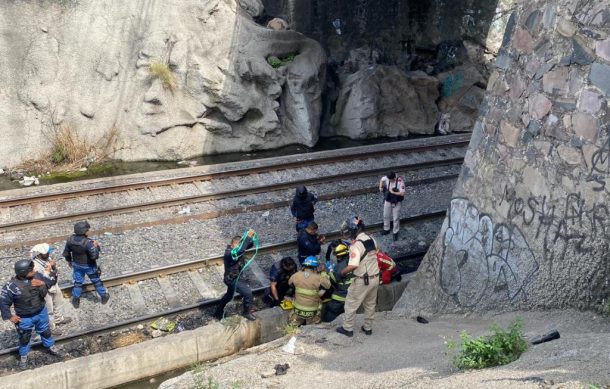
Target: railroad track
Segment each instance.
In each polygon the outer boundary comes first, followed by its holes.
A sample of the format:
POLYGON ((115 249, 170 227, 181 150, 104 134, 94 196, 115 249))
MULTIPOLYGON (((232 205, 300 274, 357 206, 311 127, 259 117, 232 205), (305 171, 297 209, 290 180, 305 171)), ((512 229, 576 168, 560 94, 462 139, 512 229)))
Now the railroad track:
MULTIPOLYGON (((90 188, 60 194, 40 195, 11 199, 0 200, 0 209, 4 209, 4 214, 10 214, 12 210, 20 208, 21 217, 15 217, 11 222, 0 224, 0 234, 43 225, 111 215, 126 214, 169 207, 220 200, 249 195, 287 190, 300 185, 314 185, 381 175, 391 169, 399 172, 420 170, 428 168, 462 163, 467 142, 462 136, 446 143, 414 147, 403 147, 402 151, 406 157, 392 164, 392 160, 368 161, 367 165, 379 165, 383 167, 367 168, 356 168, 351 171, 335 174, 312 172, 301 172, 305 178, 289 179, 278 176, 278 170, 286 170, 304 162, 290 162, 286 164, 265 166, 266 172, 271 176, 271 183, 261 183, 261 167, 256 167, 225 172, 226 176, 216 181, 214 186, 218 188, 201 189, 202 175, 186 177, 125 185, 114 185, 101 188, 90 188), (95 204, 106 203, 102 198, 92 202, 93 208, 75 212, 74 209, 83 209, 79 206, 70 206, 64 201, 84 195, 85 201, 91 196, 108 193, 128 197, 134 185, 147 190, 154 186, 160 187, 176 185, 176 181, 189 182, 201 193, 182 196, 167 195, 152 201, 139 201, 125 205, 123 199, 115 201, 120 203, 109 206, 95 207, 95 204), (56 213, 48 216, 33 217, 30 215, 41 215, 43 206, 56 213), (236 182, 233 175, 248 176, 248 180, 243 178, 236 182), (56 210, 70 208, 67 213, 56 210)), ((334 162, 357 158, 364 160, 381 152, 375 150, 368 154, 362 153, 355 155, 350 151, 344 155, 332 157, 334 162)), ((308 161, 308 164, 320 165, 330 163, 331 157, 308 161)), ((208 173, 205 179, 209 180, 221 173, 208 173)), ((295 171, 293 175, 297 177, 299 172, 295 171)), ((149 198, 152 196, 146 195, 139 197, 149 198)))
MULTIPOLYGON (((65 343, 84 336, 94 336, 143 323, 165 316, 169 316, 192 310, 216 305, 219 301, 220 294, 224 292, 224 284, 216 290, 204 284, 205 282, 198 272, 203 269, 215 269, 210 273, 221 279, 222 256, 217 256, 131 273, 108 278, 104 278, 104 284, 115 298, 118 294, 113 289, 126 287, 131 300, 131 311, 135 313, 133 317, 98 327, 71 333, 57 338, 57 343, 65 343), (169 306, 152 314, 144 314, 142 294, 137 291, 139 282, 157 281, 169 306), (168 277, 179 274, 186 274, 193 281, 200 296, 197 303, 181 304, 175 295, 177 291, 172 289, 168 277)), ((438 211, 409 217, 401 219, 401 224, 410 225, 439 220, 445 216, 446 211, 438 211)), ((290 241, 261 247, 258 251, 258 255, 269 255, 296 249, 296 241, 290 241)), ((267 276, 255 265, 252 271, 256 280, 261 286, 252 290, 257 294, 261 294, 267 287, 267 276)), ((382 223, 367 226, 367 232, 378 232, 383 228, 382 223)), ((0 350, 0 355, 7 355, 17 350, 16 346, 0 350)), ((328 240, 340 238, 340 233, 336 231, 326 235, 328 240)), ((67 295, 71 292, 72 286, 62 286, 62 291, 67 295)), ((88 283, 83 286, 86 291, 93 291, 92 285, 88 283)), ((423 251, 412 255, 423 257, 425 252, 423 251)), ((39 342, 33 345, 40 346, 39 342)))

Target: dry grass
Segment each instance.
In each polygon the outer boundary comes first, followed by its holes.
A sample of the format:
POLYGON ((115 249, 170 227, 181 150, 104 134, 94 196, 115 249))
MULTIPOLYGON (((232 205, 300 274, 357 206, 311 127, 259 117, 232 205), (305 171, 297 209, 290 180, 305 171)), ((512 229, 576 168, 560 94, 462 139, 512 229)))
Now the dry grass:
POLYGON ((26 171, 31 174, 43 174, 47 172, 69 172, 73 171, 109 160, 113 153, 117 151, 116 145, 118 140, 118 130, 115 125, 102 134, 100 138, 95 141, 91 141, 87 138, 80 137, 75 128, 68 125, 64 125, 57 127, 53 127, 47 135, 52 146, 50 150, 39 158, 25 161, 16 168, 26 171))
POLYGON ((168 63, 162 61, 157 59, 152 61, 149 66, 149 70, 152 76, 159 79, 162 83, 163 87, 173 92, 176 87, 176 79, 168 63))

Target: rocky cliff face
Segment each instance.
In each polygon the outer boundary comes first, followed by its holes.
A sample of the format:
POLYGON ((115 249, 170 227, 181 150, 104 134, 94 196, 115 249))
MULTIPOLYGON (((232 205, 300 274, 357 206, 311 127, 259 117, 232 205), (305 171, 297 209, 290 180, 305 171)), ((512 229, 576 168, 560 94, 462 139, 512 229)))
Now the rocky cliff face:
POLYGON ((319 44, 294 31, 273 31, 257 24, 252 20, 264 9, 259 0, 136 0, 127 2, 116 0, 48 0, 39 2, 10 1, 0 4, 0 158, 0 165, 13 165, 25 159, 34 158, 49 149, 53 132, 61 126, 70 126, 82 137, 101 141, 110 130, 118 132, 116 157, 128 160, 186 158, 203 154, 277 147, 291 143, 313 145, 317 142, 321 104, 321 94, 325 76, 325 55, 319 44), (288 60, 273 68, 267 61, 270 56, 288 60), (151 71, 151 64, 161 64, 161 74, 151 71))
POLYGON ((516 0, 511 13, 500 53, 496 61, 465 163, 441 232, 395 310, 403 313, 546 308, 571 306, 585 308, 601 303, 610 296, 610 209, 610 136, 609 132, 610 60, 610 0, 516 0))

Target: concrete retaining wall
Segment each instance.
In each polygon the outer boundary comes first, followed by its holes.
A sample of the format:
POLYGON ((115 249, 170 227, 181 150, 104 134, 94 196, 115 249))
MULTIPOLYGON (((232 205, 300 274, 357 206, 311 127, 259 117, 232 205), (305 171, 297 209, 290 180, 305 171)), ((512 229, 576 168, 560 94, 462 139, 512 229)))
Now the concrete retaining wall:
MULTIPOLYGON (((147 341, 143 343, 50 365, 0 378, 2 388, 21 389, 41 388, 47 386, 56 389, 89 388, 108 388, 190 366, 199 362, 209 361, 233 354, 241 350, 274 340, 283 336, 283 329, 289 315, 277 308, 257 312, 258 321, 252 322, 243 319, 237 327, 231 327, 215 322, 201 328, 147 341)), ((380 286, 378 294, 378 311, 391 310, 395 303, 400 297, 410 278, 406 276, 402 282, 380 286)))

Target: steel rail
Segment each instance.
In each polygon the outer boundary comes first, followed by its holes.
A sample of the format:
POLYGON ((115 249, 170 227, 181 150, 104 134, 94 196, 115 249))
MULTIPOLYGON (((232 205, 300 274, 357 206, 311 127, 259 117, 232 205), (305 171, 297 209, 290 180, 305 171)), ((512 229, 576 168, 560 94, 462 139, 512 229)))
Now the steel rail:
MULTIPOLYGON (((372 146, 363 146, 349 149, 345 149, 345 153, 338 156, 324 156, 316 159, 314 154, 301 154, 305 156, 292 161, 262 166, 255 166, 239 169, 230 169, 223 171, 191 174, 180 177, 156 179, 142 182, 116 184, 112 184, 94 188, 83 188, 61 193, 40 194, 4 199, 0 199, 0 207, 9 207, 58 199, 63 199, 87 195, 101 194, 154 187, 208 180, 221 177, 246 175, 293 168, 302 167, 306 164, 312 165, 317 164, 340 162, 367 158, 380 155, 387 155, 388 150, 377 150, 367 153, 361 149, 372 146)), ((453 136, 441 137, 441 143, 408 145, 392 149, 392 151, 412 153, 422 151, 441 149, 451 147, 467 146, 469 142, 469 135, 457 135, 453 136)))
MULTIPOLYGON (((108 288, 141 281, 162 277, 174 274, 198 269, 204 267, 223 264, 223 255, 211 257, 148 269, 128 274, 123 274, 102 279, 104 284, 108 288)), ((439 211, 402 218, 400 223, 411 224, 442 217, 446 215, 446 211, 439 211)), ((284 242, 261 247, 258 251, 259 254, 264 254, 272 252, 293 249, 296 245, 296 240, 284 242)), ((376 223, 367 227, 367 231, 372 232, 380 231, 383 227, 383 223, 376 223)), ((338 239, 342 236, 338 230, 325 234, 328 240, 338 239)), ((60 287, 65 296, 69 296, 73 287, 72 285, 65 285, 60 287)), ((95 291, 94 286, 88 281, 82 285, 85 291, 95 291)), ((247 251, 247 253, 252 253, 253 249, 247 251)))
POLYGON ((267 185, 263 185, 199 195, 187 196, 166 200, 160 200, 137 204, 66 214, 33 219, 10 223, 0 225, 0 232, 12 231, 20 228, 46 224, 62 221, 66 221, 90 218, 98 216, 113 215, 120 213, 138 212, 140 211, 201 202, 217 200, 289 189, 299 185, 308 185, 319 184, 341 180, 367 177, 385 173, 389 170, 400 171, 411 171, 434 167, 446 166, 463 162, 463 157, 411 163, 380 168, 369 169, 346 173, 289 181, 267 185))

